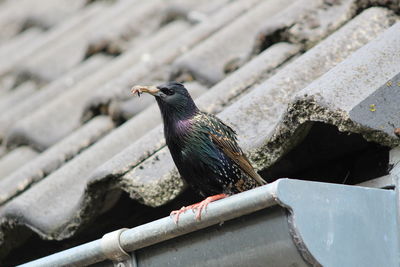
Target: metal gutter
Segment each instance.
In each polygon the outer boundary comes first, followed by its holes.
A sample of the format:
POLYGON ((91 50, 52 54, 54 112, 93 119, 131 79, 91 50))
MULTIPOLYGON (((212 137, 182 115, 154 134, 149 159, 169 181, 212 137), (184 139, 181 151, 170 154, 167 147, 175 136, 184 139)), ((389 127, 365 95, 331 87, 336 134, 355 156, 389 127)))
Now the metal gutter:
MULTIPOLYGON (((141 248, 194 231, 225 221, 269 207, 277 203, 273 194, 276 192, 277 181, 266 186, 257 188, 231 197, 224 200, 211 203, 202 217, 201 221, 195 220, 193 213, 189 212, 181 215, 177 226, 169 216, 122 232, 119 237, 121 246, 124 250, 129 252, 141 248)), ((84 266, 108 259, 106 255, 103 251, 102 242, 102 238, 98 240, 63 251, 22 265, 31 267, 38 266, 84 266)))
POLYGON ((273 183, 210 204, 201 221, 196 221, 192 212, 183 213, 177 226, 170 217, 165 218, 130 229, 122 229, 106 235, 101 239, 22 265, 23 266, 84 266, 92 264, 96 266, 272 266, 361 266, 399 266, 399 243, 397 222, 396 195, 393 190, 387 190, 286 179, 280 179, 273 183))
POLYGON ((128 230, 121 235, 121 245, 128 251, 132 251, 164 241, 197 230, 242 216, 271 206, 277 204, 276 199, 276 195, 277 181, 272 184, 249 191, 242 194, 238 194, 228 198, 224 201, 217 201, 209 205, 201 221, 195 220, 193 213, 189 212, 180 217, 178 226, 168 217, 128 230))
MULTIPOLYGON (((392 182, 395 186, 396 199, 397 205, 396 204, 397 212, 397 229, 399 234, 400 232, 400 180, 400 164, 399 166, 400 160, 400 146, 399 146, 392 149, 389 154, 389 164, 393 167, 391 171, 390 170, 390 175, 392 178, 392 182)), ((400 247, 400 238, 398 238, 397 243, 398 247, 400 247)), ((398 259, 398 264, 400 267, 400 259, 398 259)), ((399 254, 397 258, 400 258, 399 254)), ((400 251, 397 252, 400 254, 400 251)))

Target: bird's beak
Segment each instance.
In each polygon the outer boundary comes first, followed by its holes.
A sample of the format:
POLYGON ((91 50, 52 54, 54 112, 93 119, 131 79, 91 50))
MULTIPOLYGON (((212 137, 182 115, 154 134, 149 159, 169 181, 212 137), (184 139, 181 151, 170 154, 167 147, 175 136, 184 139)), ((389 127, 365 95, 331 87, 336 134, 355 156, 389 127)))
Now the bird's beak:
POLYGON ((137 93, 140 98, 140 93, 148 93, 154 96, 158 96, 160 92, 160 90, 155 86, 142 86, 138 85, 133 87, 132 86, 131 92, 132 94, 136 94, 137 93))

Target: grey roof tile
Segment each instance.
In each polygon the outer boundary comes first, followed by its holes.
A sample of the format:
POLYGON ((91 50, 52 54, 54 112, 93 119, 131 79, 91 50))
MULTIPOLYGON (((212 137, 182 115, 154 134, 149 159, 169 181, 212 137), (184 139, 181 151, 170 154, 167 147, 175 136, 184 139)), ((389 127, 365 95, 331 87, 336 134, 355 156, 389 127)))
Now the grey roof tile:
MULTIPOLYGON (((386 9, 372 8, 362 13, 339 30, 260 85, 220 113, 219 117, 224 121, 233 126, 238 133, 240 143, 243 149, 248 152, 256 168, 260 170, 268 166, 286 151, 288 143, 282 143, 278 146, 273 146, 270 139, 279 123, 288 105, 298 91, 339 63, 356 50, 373 39, 393 23, 393 14, 386 9), (360 25, 367 26, 368 32, 360 25)), ((132 197, 139 195, 138 200, 150 206, 161 205, 174 198, 178 191, 183 189, 183 185, 180 180, 166 147, 163 148, 139 166, 128 172, 120 179, 123 187, 130 191, 132 197), (177 184, 178 188, 171 187, 166 190, 166 185, 173 186, 177 184), (154 196, 162 194, 163 199, 154 196), (160 178, 155 183, 154 177, 160 178), (160 172, 161 167, 166 172, 160 172), (141 193, 136 192, 137 188, 141 193)), ((280 139, 281 143, 287 139, 280 139)))
POLYGON ((140 99, 136 98, 131 98, 126 100, 118 101, 112 101, 112 102, 109 106, 108 110, 108 114, 116 121, 122 121, 130 118, 138 114, 143 110, 147 108, 148 106, 152 104, 153 100, 149 95, 143 95, 143 98, 141 95, 140 99))
POLYGON ((213 85, 225 77, 228 64, 235 62, 244 62, 250 53, 253 45, 254 39, 259 27, 265 22, 266 18, 273 20, 274 15, 280 12, 294 2, 290 0, 285 1, 279 1, 273 2, 267 1, 262 2, 251 9, 244 13, 233 22, 219 31, 187 53, 175 60, 173 64, 173 73, 170 80, 180 79, 178 77, 187 73, 203 83, 209 86, 213 85))
POLYGON ((0 96, 3 96, 9 93, 15 86, 18 79, 16 74, 11 73, 10 74, 2 76, 0 80, 0 96))
POLYGON ((1 31, 0 36, 0 41, 6 41, 22 31, 26 27, 30 25, 35 26, 39 26, 43 28, 47 28, 61 21, 76 11, 84 4, 85 0, 72 0, 74 1, 63 0, 59 1, 43 0, 37 1, 22 0, 18 1, 4 1, 1 3, 0 14, 0 27, 1 31))
POLYGON ((400 96, 400 44, 400 23, 398 22, 383 34, 373 41, 354 53, 346 60, 320 78, 315 81, 297 95, 297 100, 290 109, 297 109, 289 115, 297 120, 307 119, 326 121, 337 126, 343 131, 360 132, 366 139, 391 146, 399 145, 400 141, 394 133, 395 128, 400 124, 400 107, 398 103, 400 96))
POLYGON ((396 12, 397 14, 399 10, 400 12, 400 1, 398 0, 392 0, 388 1, 382 0, 360 0, 362 1, 358 1, 357 4, 360 9, 364 9, 368 8, 372 6, 379 6, 387 8, 396 12))
POLYGON ((236 71, 228 76, 216 85, 205 95, 197 99, 196 102, 204 111, 212 113, 218 113, 254 87, 262 81, 270 77, 281 69, 290 59, 299 54, 300 54, 301 46, 284 42, 280 42, 271 46, 255 57, 236 71))
MULTIPOLYGON (((14 170, 14 172, 7 172, 8 176, 4 175, 0 181, 0 204, 4 203, 17 194, 23 191, 34 183, 39 181, 43 178, 62 166, 72 158, 94 143, 114 128, 114 124, 109 117, 99 116, 90 121, 62 140, 57 143, 31 161, 25 160, 26 164, 20 168, 14 170)), ((9 155, 20 149, 19 147, 8 154, 9 155)))
MULTIPOLYGON (((193 8, 187 9, 191 12, 196 12, 208 15, 210 15, 216 12, 222 8, 229 3, 229 0, 223 0, 215 1, 211 2, 206 0, 195 1, 191 0, 197 4, 193 8)), ((184 6, 183 2, 188 2, 190 1, 185 1, 179 0, 174 4, 179 6, 181 2, 184 6)), ((190 18, 190 13, 188 15, 190 18)))
POLYGON ((121 52, 128 46, 128 43, 137 41, 134 39, 141 39, 154 33, 161 25, 168 2, 164 1, 155 0, 151 1, 126 1, 125 4, 131 2, 130 5, 123 7, 121 14, 112 14, 107 18, 105 22, 97 23, 95 29, 98 31, 93 31, 88 39, 88 55, 101 51, 105 51, 109 53, 114 54, 121 52))
MULTIPOLYGON (((345 134, 356 133, 368 140, 370 145, 380 144, 386 152, 392 147, 400 146, 400 139, 393 133, 395 126, 400 124, 399 117, 394 114, 399 114, 399 108, 396 102, 400 95, 400 90, 399 59, 399 42, 400 22, 397 23, 375 39, 352 54, 344 61, 299 92, 293 102, 289 106, 268 144, 274 150, 281 154, 278 148, 299 138, 299 131, 309 131, 304 125, 310 125, 314 122, 321 122, 331 125, 345 134)), ((365 169, 376 160, 376 155, 380 153, 376 149, 373 153, 363 150, 358 153, 358 163, 353 166, 351 171, 353 175, 358 176, 357 172, 361 172, 364 177, 374 178, 369 174, 375 171, 380 168, 376 166, 366 173, 365 169)), ((384 159, 379 165, 383 167, 383 172, 375 178, 388 173, 387 164, 393 164, 393 160, 384 159)), ((352 141, 346 151, 357 149, 357 143, 352 141)), ((362 183, 366 185, 379 185, 379 180, 362 183)), ((331 154, 335 149, 330 148, 327 153, 331 154)), ((378 8, 371 8, 367 14, 372 12, 378 8)), ((309 163, 315 165, 315 159, 309 163)))
POLYGON ((2 96, 0 100, 0 113, 3 113, 10 108, 17 104, 23 99, 30 97, 37 90, 37 86, 35 82, 31 81, 26 81, 17 87, 12 90, 6 95, 2 96))
POLYGON ((167 8, 165 21, 168 21, 178 17, 183 17, 195 23, 201 22, 202 20, 207 19, 208 16, 224 7, 230 0, 220 0, 211 2, 207 0, 173 0, 167 8))
MULTIPOLYGON (((27 116, 39 108, 50 102, 55 98, 62 94, 84 78, 91 75, 95 71, 105 64, 109 59, 101 55, 96 55, 84 62, 76 68, 72 70, 53 82, 46 85, 29 97, 30 98, 19 99, 19 102, 14 105, 0 114, 0 139, 2 140, 7 134, 11 126, 12 126, 18 121, 27 116)), ((6 142, 8 147, 18 146, 19 145, 18 141, 14 143, 12 135, 6 142)))
POLYGON ((19 5, 23 5, 28 6, 24 3, 29 3, 30 7, 31 7, 29 11, 31 13, 28 18, 30 23, 40 26, 47 29, 61 22, 67 18, 76 14, 76 12, 85 6, 87 2, 86 0, 59 0, 55 1, 51 0, 41 0, 37 2, 33 3, 29 0, 25 0, 19 5))
POLYGON ((293 99, 296 93, 305 87, 314 80, 335 66, 358 49, 375 38, 393 24, 396 18, 392 12, 386 9, 380 8, 373 8, 364 11, 337 31, 289 65, 249 94, 224 111, 221 117, 227 116, 226 121, 238 129, 238 133, 241 137, 241 143, 243 147, 248 149, 253 150, 252 158, 258 169, 268 166, 282 154, 285 150, 284 143, 275 150, 268 148, 268 141, 281 120, 281 116, 277 116, 277 114, 283 114, 286 110, 287 106, 293 99), (234 118, 228 118, 229 113, 236 114, 234 118))
POLYGON ((131 198, 135 199, 140 202, 151 207, 157 207, 169 202, 182 192, 186 185, 184 181, 180 177, 167 147, 164 147, 155 154, 150 157, 137 167, 126 173, 122 178, 120 183, 122 188, 126 191, 130 193, 131 198))
MULTIPOLYGON (((106 34, 115 21, 120 22, 121 17, 128 19, 127 15, 134 15, 140 17, 141 13, 135 13, 142 11, 139 5, 133 1, 122 1, 115 4, 108 8, 99 10, 95 13, 90 18, 79 25, 75 30, 63 35, 54 41, 51 46, 46 49, 34 54, 20 66, 22 72, 27 72, 44 80, 49 81, 53 80, 78 64, 85 58, 89 46, 91 35, 98 39, 94 34, 106 34)), ((119 25, 118 30, 126 25, 119 25)), ((114 28, 113 32, 118 32, 114 28)))
MULTIPOLYGON (((87 79, 83 80, 64 92, 61 96, 48 103, 42 107, 18 121, 12 126, 6 138, 8 146, 12 146, 28 144, 40 151, 44 150, 57 142, 81 125, 80 118, 83 106, 87 98, 89 98, 93 90, 91 86, 95 86, 105 80, 108 77, 103 77, 103 80, 99 79, 95 80, 95 83, 89 83, 98 77, 92 75, 87 79)), ((104 63, 107 61, 103 59, 104 63)))
POLYGON ((1 58, 0 70, 0 74, 4 75, 19 68, 22 64, 23 67, 24 61, 37 54, 43 54, 39 51, 45 51, 49 49, 61 38, 65 35, 68 35, 76 29, 79 25, 83 24, 104 9, 104 5, 100 5, 91 5, 83 9, 74 16, 66 20, 45 32, 44 32, 36 39, 29 43, 25 43, 23 48, 19 47, 19 50, 17 50, 12 53, 7 54, 5 58, 1 58))
POLYGON ((261 28, 260 26, 254 45, 253 53, 257 53, 261 51, 277 40, 283 40, 302 45, 307 49, 312 47, 325 37, 330 34, 354 16, 358 10, 356 2, 352 0, 328 2, 329 1, 315 1, 301 0, 296 2, 288 8, 281 12, 275 15, 273 20, 267 20, 261 28))
MULTIPOLYGON (((307 47, 311 47, 336 30, 353 17, 356 16, 359 11, 357 0, 345 0, 341 1, 319 1, 316 9, 307 1, 303 2, 303 6, 299 1, 298 10, 305 8, 303 15, 298 13, 299 17, 289 25, 286 31, 283 35, 286 35, 287 40, 293 43, 302 43, 307 47)), ((287 14, 282 19, 288 22, 287 17, 292 17, 292 14, 287 14)))
POLYGON ((27 162, 35 158, 38 154, 38 153, 30 148, 25 146, 26 147, 20 147, 7 154, 0 159, 0 183, 4 180, 6 176, 7 176, 15 170, 22 166, 27 162))
POLYGON ((5 147, 4 146, 0 146, 0 158, 7 153, 7 151, 5 147))
POLYGON ((143 55, 152 49, 156 49, 159 44, 165 39, 177 34, 186 27, 185 23, 177 23, 164 28, 146 41, 134 47, 119 57, 113 59, 110 63, 99 68, 96 72, 79 82, 59 97, 15 124, 15 126, 11 129, 7 140, 15 144, 23 144, 28 143, 40 150, 47 148, 67 135, 72 131, 81 125, 81 119, 86 102, 92 97, 94 91, 99 89, 105 83, 121 74, 125 68, 132 64, 132 62, 139 61, 143 55))
POLYGON ((97 71, 75 85, 63 94, 61 98, 59 97, 25 118, 15 124, 12 128, 7 139, 14 143, 21 144, 28 143, 40 150, 47 148, 67 135, 82 124, 81 118, 87 101, 92 98, 96 90, 103 90, 103 85, 119 75, 134 62, 140 62, 143 55, 156 48, 164 41, 169 39, 171 35, 183 30, 187 27, 187 23, 176 23, 163 28, 145 42, 139 44, 119 57, 112 60, 97 71))
POLYGON ((93 96, 93 100, 88 103, 87 111, 84 117, 90 117, 97 113, 92 110, 97 110, 101 107, 107 106, 113 99, 123 99, 129 97, 129 89, 132 85, 145 78, 148 74, 153 72, 163 66, 171 64, 177 57, 186 52, 199 43, 235 19, 240 14, 253 7, 260 0, 239 0, 229 4, 211 16, 206 20, 190 29, 172 38, 162 46, 148 54, 147 60, 138 64, 127 70, 117 79, 107 84, 93 96))
POLYGON ((12 53, 19 50, 24 49, 27 43, 30 43, 39 38, 43 31, 37 28, 31 28, 29 29, 28 29, 11 39, 6 42, 1 43, 0 48, 0 58, 5 58, 9 56, 11 52, 12 53))

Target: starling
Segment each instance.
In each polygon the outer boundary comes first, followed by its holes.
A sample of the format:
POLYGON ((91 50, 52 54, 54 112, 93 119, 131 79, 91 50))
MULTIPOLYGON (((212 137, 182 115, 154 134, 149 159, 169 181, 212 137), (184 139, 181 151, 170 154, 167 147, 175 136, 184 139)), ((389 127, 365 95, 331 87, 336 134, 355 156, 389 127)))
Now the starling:
POLYGON ((169 82, 158 86, 135 86, 131 89, 133 94, 148 93, 154 96, 160 109, 164 125, 164 133, 167 145, 177 168, 181 176, 192 188, 206 199, 199 203, 172 212, 171 215, 175 215, 175 222, 177 222, 180 214, 190 209, 196 210, 196 218, 200 219, 202 210, 211 202, 255 187, 266 183, 255 171, 247 158, 238 145, 235 131, 224 123, 214 115, 205 113, 199 110, 183 84, 176 82, 169 82))

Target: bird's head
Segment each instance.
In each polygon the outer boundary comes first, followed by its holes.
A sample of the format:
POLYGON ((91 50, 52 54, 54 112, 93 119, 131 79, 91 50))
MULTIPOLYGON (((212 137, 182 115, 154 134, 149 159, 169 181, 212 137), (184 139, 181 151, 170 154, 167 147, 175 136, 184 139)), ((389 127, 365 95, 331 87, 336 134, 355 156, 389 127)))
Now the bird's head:
POLYGON ((154 96, 160 108, 162 114, 164 118, 183 119, 187 118, 191 116, 198 111, 196 106, 188 91, 183 84, 176 82, 169 82, 164 84, 156 86, 134 86, 131 90, 132 94, 137 94, 140 96, 141 93, 148 93, 154 96))

